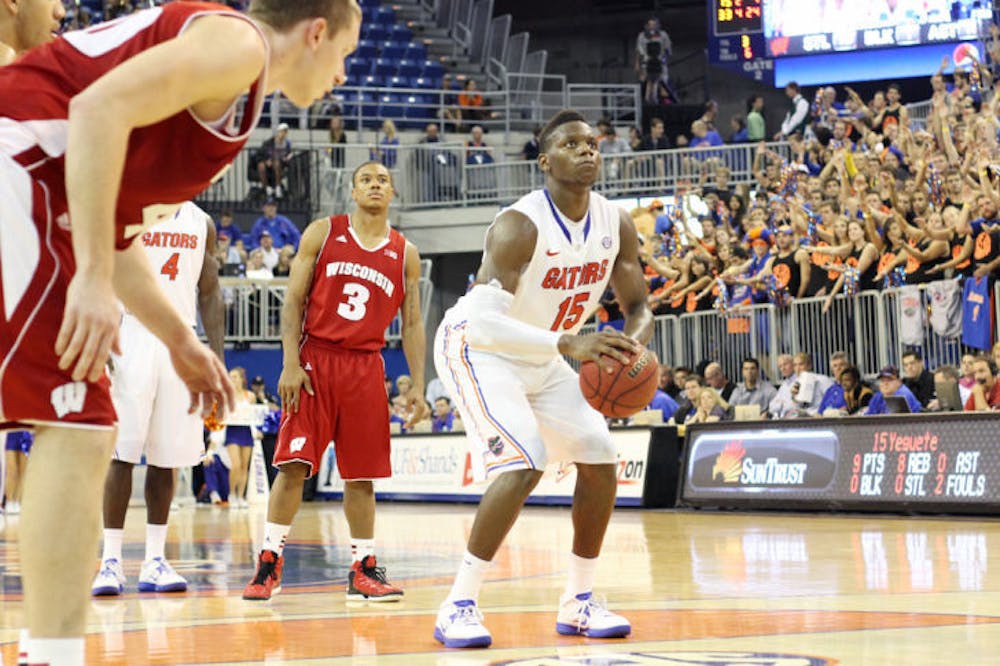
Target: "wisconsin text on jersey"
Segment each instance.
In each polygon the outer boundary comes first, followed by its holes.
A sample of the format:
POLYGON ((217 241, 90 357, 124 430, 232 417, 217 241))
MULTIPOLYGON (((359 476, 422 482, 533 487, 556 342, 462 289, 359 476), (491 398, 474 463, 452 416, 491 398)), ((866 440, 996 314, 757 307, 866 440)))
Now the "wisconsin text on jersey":
POLYGON ((332 277, 338 275, 345 275, 355 277, 373 283, 385 292, 387 296, 391 297, 394 293, 395 287, 394 283, 390 279, 380 272, 367 266, 352 262, 340 261, 328 263, 326 269, 326 277, 332 277))
POLYGON ((600 281, 605 277, 609 261, 605 259, 600 262, 588 262, 582 265, 561 268, 557 267, 549 269, 546 273, 541 284, 542 289, 572 289, 592 284, 600 281))

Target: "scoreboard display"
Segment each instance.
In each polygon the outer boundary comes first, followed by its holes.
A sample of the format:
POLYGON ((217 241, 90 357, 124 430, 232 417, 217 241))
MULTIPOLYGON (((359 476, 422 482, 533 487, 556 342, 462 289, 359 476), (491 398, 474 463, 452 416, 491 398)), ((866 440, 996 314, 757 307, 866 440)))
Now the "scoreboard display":
POLYGON ((765 0, 712 0, 708 5, 709 13, 709 61, 715 65, 722 66, 759 81, 770 83, 774 77, 770 74, 773 70, 772 62, 766 55, 766 44, 763 32, 763 16, 765 0))
POLYGON ((992 19, 992 8, 978 0, 924 0, 920 3, 881 2, 866 2, 862 4, 818 2, 814 0, 765 0, 763 27, 769 55, 778 57, 944 43, 979 40, 981 35, 988 35, 992 19))
POLYGON ((952 513, 993 513, 1000 509, 1000 445, 995 436, 998 419, 995 414, 957 414, 949 415, 908 415, 838 419, 809 419, 775 422, 733 422, 692 426, 687 432, 680 499, 682 505, 745 508, 805 508, 883 511, 942 511, 952 513))
POLYGON ((761 32, 763 25, 762 0, 715 0, 715 35, 726 35, 761 32))
POLYGON ((921 0, 917 2, 877 2, 866 0, 712 0, 707 3, 709 62, 767 84, 782 86, 792 79, 804 85, 870 80, 875 74, 880 78, 926 77, 934 72, 945 55, 953 56, 956 66, 968 67, 960 53, 972 52, 981 61, 993 16, 991 5, 980 0, 921 0))

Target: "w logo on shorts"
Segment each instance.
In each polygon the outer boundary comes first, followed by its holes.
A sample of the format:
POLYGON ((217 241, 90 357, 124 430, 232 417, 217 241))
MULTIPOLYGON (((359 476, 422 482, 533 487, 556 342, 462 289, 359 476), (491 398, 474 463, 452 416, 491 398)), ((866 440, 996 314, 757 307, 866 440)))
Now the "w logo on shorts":
POLYGON ((493 456, 500 456, 504 449, 504 445, 502 441, 500 436, 495 436, 488 439, 487 443, 488 449, 493 456))
POLYGON ((82 412, 86 396, 87 386, 83 381, 68 383, 60 386, 53 390, 51 394, 51 403, 58 417, 62 418, 71 413, 77 413, 82 412))
POLYGON ((290 452, 294 453, 302 451, 306 442, 306 437, 296 437, 291 440, 289 446, 290 452))

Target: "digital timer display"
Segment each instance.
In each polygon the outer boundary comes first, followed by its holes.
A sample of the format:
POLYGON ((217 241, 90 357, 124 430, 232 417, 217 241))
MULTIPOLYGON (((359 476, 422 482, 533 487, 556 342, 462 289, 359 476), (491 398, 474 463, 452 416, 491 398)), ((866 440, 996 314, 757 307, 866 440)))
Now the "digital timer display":
POLYGON ((915 509, 922 505, 935 510, 975 513, 995 510, 1000 502, 1000 447, 984 444, 994 440, 996 417, 990 414, 954 414, 835 419, 756 424, 719 424, 692 427, 687 433, 682 502, 696 506, 788 506, 878 510, 915 509))
POLYGON ((728 35, 760 32, 762 28, 762 0, 715 0, 715 35, 728 35))

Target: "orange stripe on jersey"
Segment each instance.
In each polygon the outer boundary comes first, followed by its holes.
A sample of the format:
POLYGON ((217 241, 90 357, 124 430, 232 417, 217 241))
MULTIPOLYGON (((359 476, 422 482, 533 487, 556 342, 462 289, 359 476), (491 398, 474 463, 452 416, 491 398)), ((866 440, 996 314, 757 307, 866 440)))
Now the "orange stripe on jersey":
POLYGON ((460 349, 459 358, 468 378, 475 389, 474 394, 482 414, 490 424, 494 427, 501 438, 508 443, 519 453, 519 457, 534 468, 534 464, 527 452, 517 442, 509 432, 493 417, 488 408, 473 369, 468 359, 469 346, 465 337, 465 330, 464 325, 460 330, 460 349))

